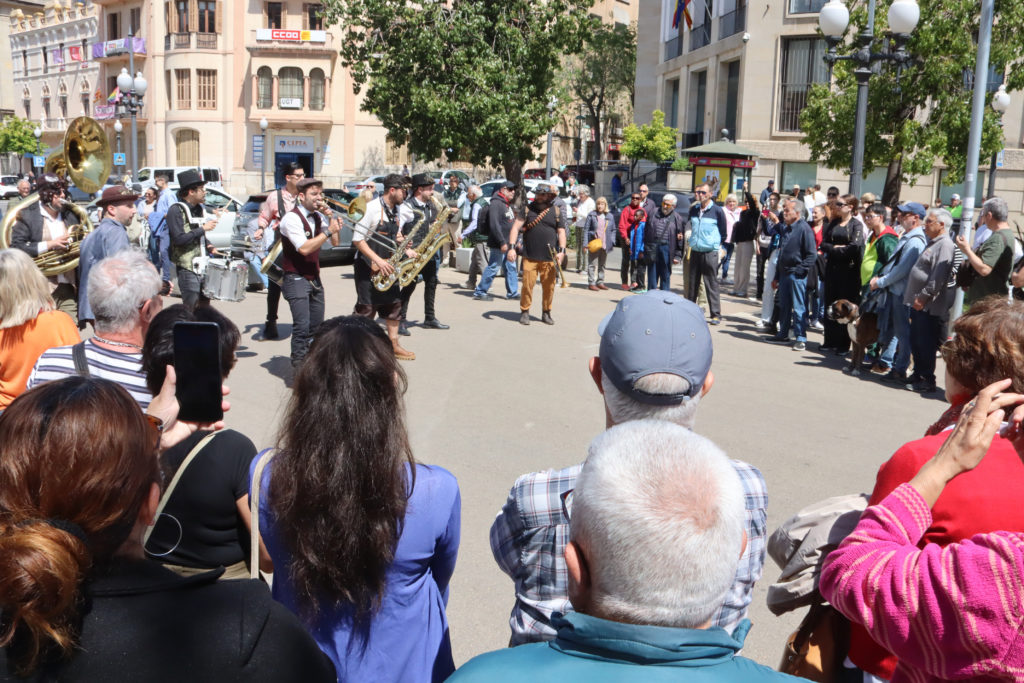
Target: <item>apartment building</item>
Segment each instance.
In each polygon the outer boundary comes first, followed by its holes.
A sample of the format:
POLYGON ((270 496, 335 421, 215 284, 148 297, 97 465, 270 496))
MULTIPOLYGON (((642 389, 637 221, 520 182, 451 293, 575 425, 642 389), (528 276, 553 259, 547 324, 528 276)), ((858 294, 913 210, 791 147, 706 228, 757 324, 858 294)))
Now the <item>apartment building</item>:
MULTIPOLYGON (((654 108, 666 112, 666 124, 678 128, 680 149, 721 139, 723 128, 736 143, 761 154, 753 174, 755 189, 763 188, 770 178, 781 188, 814 185, 848 187, 848 173, 828 169, 811 159, 809 149, 801 143, 799 117, 812 84, 826 82, 829 73, 823 60, 825 41, 816 35, 818 12, 826 0, 783 0, 761 4, 740 0, 692 0, 689 6, 693 23, 692 31, 682 21, 673 29, 676 0, 647 0, 640 14, 635 113, 637 123, 648 122, 654 108)), ((996 179, 996 192, 1007 198, 1014 213, 1024 210, 1024 94, 1012 93, 1011 109, 1004 116, 1005 150, 996 179)), ((938 164, 932 174, 917 179, 915 186, 904 185, 903 198, 928 203, 939 195, 946 203, 954 192, 962 193, 962 185, 945 185, 945 168, 938 164)), ((881 194, 886 170, 879 167, 864 180, 863 190, 881 194)), ((978 198, 986 191, 989 160, 982 160, 978 198)))

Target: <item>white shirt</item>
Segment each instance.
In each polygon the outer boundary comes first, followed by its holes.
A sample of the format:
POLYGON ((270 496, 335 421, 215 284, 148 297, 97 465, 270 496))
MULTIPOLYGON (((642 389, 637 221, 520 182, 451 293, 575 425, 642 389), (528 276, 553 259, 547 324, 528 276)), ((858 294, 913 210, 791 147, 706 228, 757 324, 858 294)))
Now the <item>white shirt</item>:
MULTIPOLYGON (((44 235, 47 229, 50 235, 50 239, 55 239, 68 234, 68 230, 59 211, 56 218, 52 217, 48 211, 40 204, 40 212, 43 219, 44 235)), ((72 277, 74 270, 68 272, 56 275, 55 279, 57 283, 70 284, 74 283, 72 277)), ((46 241, 42 241, 37 244, 37 252, 40 256, 47 251, 46 241)), ((54 282, 53 277, 50 282, 54 282)))
MULTIPOLYGON (((293 211, 288 211, 282 218, 279 227, 281 234, 289 240, 296 249, 300 249, 307 239, 302 221, 293 211)), ((315 223, 315 219, 311 217, 313 212, 307 211, 301 204, 297 204, 298 208, 306 219, 314 233, 316 232, 315 223)), ((321 215, 321 231, 325 233, 329 233, 328 229, 329 223, 325 216, 321 215)))
POLYGON ((368 234, 376 230, 377 226, 382 222, 383 209, 382 204, 384 200, 382 197, 374 199, 367 203, 366 209, 364 215, 356 224, 353 230, 352 241, 353 243, 366 240, 368 234))
POLYGON ((812 195, 812 199, 811 208, 823 205, 827 203, 827 198, 826 194, 820 191, 815 191, 812 195))
POLYGON ((585 200, 581 201, 576 208, 576 226, 582 226, 585 222, 590 213, 596 209, 596 203, 591 197, 587 196, 585 200))

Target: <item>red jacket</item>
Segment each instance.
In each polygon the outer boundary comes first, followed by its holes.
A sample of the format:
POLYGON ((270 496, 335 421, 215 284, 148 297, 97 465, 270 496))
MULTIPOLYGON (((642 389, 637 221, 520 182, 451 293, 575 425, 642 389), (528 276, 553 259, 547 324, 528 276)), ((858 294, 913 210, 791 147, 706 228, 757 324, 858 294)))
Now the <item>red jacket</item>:
POLYGON ((618 228, 619 234, 625 243, 629 244, 629 234, 630 228, 633 223, 633 214, 642 208, 642 206, 638 206, 634 208, 630 203, 624 207, 620 216, 618 228))

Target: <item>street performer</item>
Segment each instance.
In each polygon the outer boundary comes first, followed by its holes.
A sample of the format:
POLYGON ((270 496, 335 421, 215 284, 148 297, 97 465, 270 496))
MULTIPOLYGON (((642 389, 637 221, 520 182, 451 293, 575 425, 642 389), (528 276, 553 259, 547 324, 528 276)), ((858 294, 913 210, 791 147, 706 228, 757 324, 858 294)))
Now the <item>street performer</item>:
MULTIPOLYGON (((261 243, 264 252, 269 251, 277 236, 277 230, 282 216, 294 208, 298 192, 297 183, 306 177, 304 168, 298 162, 287 162, 281 169, 284 175, 285 186, 270 193, 262 204, 257 220, 258 228, 252 235, 253 240, 261 243)), ((267 281, 267 314, 264 328, 263 339, 270 340, 278 339, 277 320, 281 291, 280 286, 272 280, 267 281)))
POLYGON ((282 239, 282 267, 284 275, 281 287, 282 293, 290 308, 293 324, 291 343, 291 362, 293 367, 298 366, 306 355, 311 341, 312 333, 324 320, 325 308, 324 290, 320 277, 319 253, 321 248, 329 238, 333 246, 339 246, 341 223, 322 199, 322 180, 305 178, 296 183, 298 194, 295 208, 283 215, 279 227, 282 239))
MULTIPOLYGON (((511 229, 509 240, 509 245, 516 245, 520 232, 523 237, 523 270, 520 303, 521 314, 520 324, 530 325, 530 312, 534 286, 539 275, 542 287, 542 322, 549 325, 555 324, 551 314, 556 278, 556 265, 552 258, 552 253, 560 260, 564 259, 566 244, 565 215, 555 203, 556 191, 550 183, 543 182, 535 186, 535 198, 517 218, 511 229)), ((514 263, 516 257, 515 248, 508 248, 506 259, 514 263)))
POLYGON ((169 208, 165 219, 170 241, 170 257, 177 270, 178 286, 184 304, 191 312, 198 304, 207 305, 209 300, 202 292, 201 275, 195 270, 194 259, 213 253, 206 238, 206 234, 217 226, 217 216, 207 215, 204 205, 206 193, 205 186, 206 182, 197 169, 189 169, 178 174, 180 186, 177 192, 178 201, 169 208))
MULTIPOLYGON (((36 181, 39 200, 21 209, 12 227, 11 246, 19 249, 34 259, 48 252, 66 252, 69 248, 69 227, 79 222, 73 212, 65 204, 66 182, 53 173, 45 173, 36 181)), ((77 319, 77 268, 48 278, 50 283, 54 287, 51 293, 56 308, 77 319)))
MULTIPOLYGON (((423 242, 428 230, 437 218, 438 212, 432 200, 434 189, 434 179, 428 174, 423 173, 412 176, 412 195, 402 206, 400 212, 400 230, 409 239, 405 246, 414 250, 423 242), (422 213, 423 219, 415 234, 407 234, 413 224, 419 221, 418 213, 422 213)), ((442 323, 435 317, 435 301, 441 255, 439 250, 420 272, 424 282, 424 316, 423 327, 445 330, 451 326, 442 323)), ((401 290, 401 318, 399 333, 408 336, 407 321, 407 313, 410 300, 417 286, 417 279, 401 290)))
MULTIPOLYGON (((399 330, 402 308, 400 287, 396 282, 388 291, 380 292, 373 285, 371 279, 376 271, 390 276, 394 269, 388 260, 393 254, 387 245, 404 241, 399 228, 399 211, 406 198, 407 186, 403 177, 397 174, 390 174, 383 179, 384 195, 367 203, 366 211, 353 230, 352 242, 359 253, 354 263, 354 275, 356 290, 355 314, 372 319, 375 313, 385 321, 388 335, 396 358, 400 360, 415 360, 415 354, 403 348, 399 342, 399 330), (372 232, 376 234, 376 240, 368 239, 372 232)), ((415 252, 403 249, 406 257, 415 257, 415 252)))

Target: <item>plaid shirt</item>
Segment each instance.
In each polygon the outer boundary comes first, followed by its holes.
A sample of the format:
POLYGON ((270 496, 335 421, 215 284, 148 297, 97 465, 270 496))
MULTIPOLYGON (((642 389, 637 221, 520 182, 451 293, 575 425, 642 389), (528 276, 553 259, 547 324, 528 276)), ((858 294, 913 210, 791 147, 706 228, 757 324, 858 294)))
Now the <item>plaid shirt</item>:
MULTIPOLYGON (((578 464, 567 468, 523 475, 515 483, 504 506, 490 529, 490 542, 493 555, 500 568, 515 581, 516 599, 509 621, 512 633, 510 646, 553 639, 557 633, 549 623, 553 612, 565 613, 572 610, 568 597, 568 578, 563 553, 568 541, 572 491, 583 464, 578 464)), ((766 555, 766 523, 768 499, 764 478, 758 469, 744 462, 732 460, 745 492, 747 545, 738 565, 735 580, 722 606, 713 616, 712 623, 731 632, 746 615, 754 585, 761 576, 766 555)))

